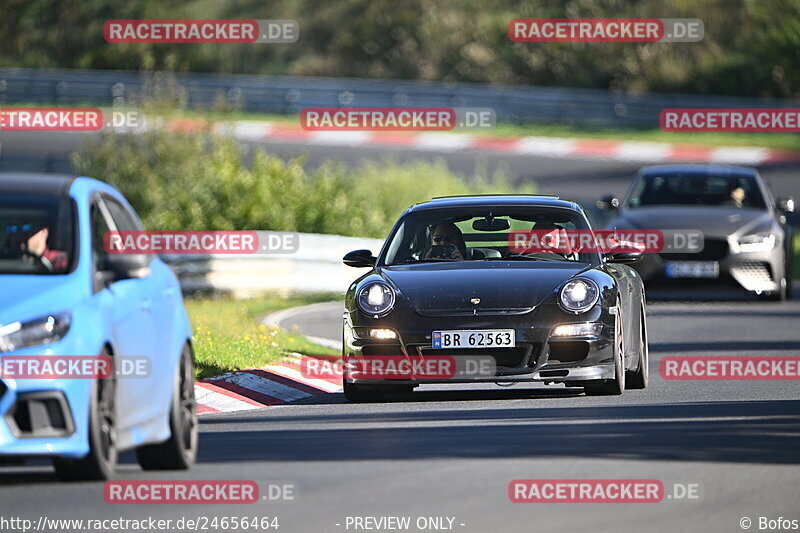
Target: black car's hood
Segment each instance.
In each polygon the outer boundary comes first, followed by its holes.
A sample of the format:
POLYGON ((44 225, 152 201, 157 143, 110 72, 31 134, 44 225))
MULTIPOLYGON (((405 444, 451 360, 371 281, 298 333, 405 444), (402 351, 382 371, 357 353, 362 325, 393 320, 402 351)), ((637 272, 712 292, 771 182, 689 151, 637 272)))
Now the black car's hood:
POLYGON ((717 206, 693 206, 665 205, 663 206, 643 207, 626 210, 609 226, 626 229, 663 230, 674 230, 695 229, 703 231, 707 237, 723 238, 735 233, 751 231, 757 231, 763 226, 770 224, 771 216, 767 211, 756 209, 742 209, 733 207, 717 206))
POLYGON ((487 261, 465 262, 429 263, 386 267, 380 268, 380 274, 396 286, 414 310, 423 315, 438 315, 464 312, 472 314, 477 309, 477 314, 518 313, 530 310, 565 281, 590 267, 587 263, 567 262, 487 261), (470 301, 474 298, 480 298, 480 303, 474 304, 470 301))

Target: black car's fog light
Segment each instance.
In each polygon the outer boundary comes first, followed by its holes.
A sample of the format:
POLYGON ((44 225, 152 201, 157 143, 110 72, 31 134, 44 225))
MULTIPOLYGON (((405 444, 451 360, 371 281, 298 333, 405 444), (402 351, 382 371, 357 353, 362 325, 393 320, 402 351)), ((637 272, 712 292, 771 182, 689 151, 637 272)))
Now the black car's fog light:
POLYGON ((582 337, 597 336, 601 333, 603 325, 599 322, 583 322, 585 323, 565 324, 560 325, 553 329, 552 336, 555 337, 582 337))

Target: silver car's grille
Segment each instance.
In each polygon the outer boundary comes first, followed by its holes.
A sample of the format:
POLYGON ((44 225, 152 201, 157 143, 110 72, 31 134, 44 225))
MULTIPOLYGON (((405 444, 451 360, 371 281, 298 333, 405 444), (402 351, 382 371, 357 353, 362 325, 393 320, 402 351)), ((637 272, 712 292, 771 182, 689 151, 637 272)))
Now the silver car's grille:
POLYGON ((731 274, 738 283, 747 290, 751 291, 766 290, 775 290, 775 284, 768 265, 761 262, 745 262, 731 266, 731 274))

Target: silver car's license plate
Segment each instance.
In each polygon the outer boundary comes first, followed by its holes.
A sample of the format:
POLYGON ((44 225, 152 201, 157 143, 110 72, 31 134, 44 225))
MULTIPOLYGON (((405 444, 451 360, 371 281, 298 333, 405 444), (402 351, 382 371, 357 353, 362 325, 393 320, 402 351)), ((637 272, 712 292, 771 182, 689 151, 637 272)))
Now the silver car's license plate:
POLYGON ((705 261, 674 261, 672 262, 667 262, 665 272, 667 278, 719 278, 719 265, 717 262, 705 261))
POLYGON ((433 348, 456 348, 461 349, 495 347, 515 347, 515 330, 511 329, 491 329, 489 330, 458 330, 436 331, 432 333, 433 348))

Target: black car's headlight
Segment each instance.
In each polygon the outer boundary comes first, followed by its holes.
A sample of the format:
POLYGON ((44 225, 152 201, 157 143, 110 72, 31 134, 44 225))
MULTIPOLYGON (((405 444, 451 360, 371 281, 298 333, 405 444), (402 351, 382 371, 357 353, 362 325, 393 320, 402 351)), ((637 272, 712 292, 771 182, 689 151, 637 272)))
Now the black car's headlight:
POLYGON ((568 312, 577 314, 585 312, 592 308, 598 302, 600 291, 598 285, 593 281, 589 279, 580 278, 568 281, 562 288, 559 294, 559 302, 561 307, 568 312))
POLYGON ((776 241, 776 236, 770 232, 761 233, 743 236, 738 239, 738 251, 741 253, 770 251, 774 248, 776 241))
POLYGON ((371 282, 366 284, 359 290, 356 300, 361 311, 370 316, 379 317, 388 314, 392 309, 395 303, 396 296, 394 291, 388 284, 381 282, 371 282))
POLYGON ((24 322, 15 322, 0 327, 0 353, 7 352, 27 347, 52 343, 62 338, 69 330, 71 323, 71 314, 67 312, 48 315, 24 322))

